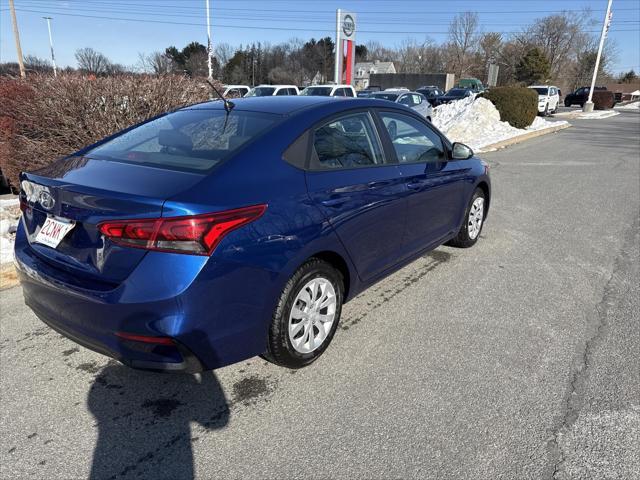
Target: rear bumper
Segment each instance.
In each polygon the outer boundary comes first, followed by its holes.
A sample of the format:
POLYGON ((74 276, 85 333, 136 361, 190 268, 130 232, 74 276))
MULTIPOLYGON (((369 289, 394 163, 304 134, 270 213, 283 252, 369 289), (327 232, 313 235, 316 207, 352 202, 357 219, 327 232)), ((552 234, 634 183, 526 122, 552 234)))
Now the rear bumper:
POLYGON ((75 342, 97 352, 113 358, 130 367, 158 371, 193 372, 218 368, 263 353, 266 347, 268 301, 270 272, 215 261, 207 257, 160 253, 149 253, 124 282, 110 290, 82 289, 80 281, 69 282, 67 272, 43 259, 31 248, 21 225, 16 236, 16 267, 23 290, 25 302, 44 323, 75 342), (176 344, 171 346, 151 345, 119 338, 116 332, 148 336, 170 337, 176 344), (246 290, 264 294, 250 302, 246 301, 246 290))

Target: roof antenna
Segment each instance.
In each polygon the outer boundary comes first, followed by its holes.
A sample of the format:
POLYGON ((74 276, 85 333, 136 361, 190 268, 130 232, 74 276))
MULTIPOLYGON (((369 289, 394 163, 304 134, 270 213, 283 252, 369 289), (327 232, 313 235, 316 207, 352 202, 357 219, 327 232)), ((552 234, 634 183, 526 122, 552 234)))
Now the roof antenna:
POLYGON ((206 81, 217 95, 223 102, 225 110, 226 110, 227 114, 231 112, 231 111, 235 106, 235 104, 229 100, 224 97, 217 89, 210 80, 207 79, 206 81))

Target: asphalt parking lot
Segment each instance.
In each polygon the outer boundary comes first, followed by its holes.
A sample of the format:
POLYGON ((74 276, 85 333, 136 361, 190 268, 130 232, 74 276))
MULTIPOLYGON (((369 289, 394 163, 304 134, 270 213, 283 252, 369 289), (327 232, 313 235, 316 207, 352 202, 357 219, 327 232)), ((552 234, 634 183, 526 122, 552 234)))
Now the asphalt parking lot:
POLYGON ((216 371, 194 376, 136 372, 77 346, 44 326, 23 304, 19 287, 1 291, 0 374, 1 402, 0 471, 1 479, 150 478, 156 479, 271 478, 420 478, 461 479, 640 478, 640 270, 640 114, 624 113, 605 120, 571 121, 574 127, 483 156, 491 163, 494 190, 490 215, 480 242, 470 251, 441 247, 386 279, 345 306, 341 325, 331 347, 320 360, 307 369, 292 371, 276 367, 258 358, 216 371))

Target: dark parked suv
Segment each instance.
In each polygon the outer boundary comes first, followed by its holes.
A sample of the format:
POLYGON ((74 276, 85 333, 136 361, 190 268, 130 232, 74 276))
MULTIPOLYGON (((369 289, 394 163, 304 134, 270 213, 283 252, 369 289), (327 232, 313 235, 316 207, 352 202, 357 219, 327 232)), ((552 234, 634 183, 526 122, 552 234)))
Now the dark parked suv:
MULTIPOLYGON (((565 96, 564 103, 565 107, 570 107, 576 104, 580 106, 580 107, 584 107, 584 104, 587 102, 589 94, 589 87, 580 87, 574 92, 569 94, 565 96)), ((593 91, 603 91, 608 90, 603 86, 595 86, 593 91)))

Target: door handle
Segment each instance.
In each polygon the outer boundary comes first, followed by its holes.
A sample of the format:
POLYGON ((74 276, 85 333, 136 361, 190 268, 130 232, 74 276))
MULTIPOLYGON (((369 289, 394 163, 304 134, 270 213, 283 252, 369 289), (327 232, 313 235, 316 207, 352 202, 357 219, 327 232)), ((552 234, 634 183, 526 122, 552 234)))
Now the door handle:
POLYGON ((407 188, 411 189, 412 190, 419 190, 423 187, 423 183, 418 182, 416 183, 408 183, 406 184, 407 188))
POLYGON ((341 205, 345 203, 350 200, 350 197, 343 197, 345 196, 337 198, 321 201, 322 205, 329 207, 336 207, 341 205))

